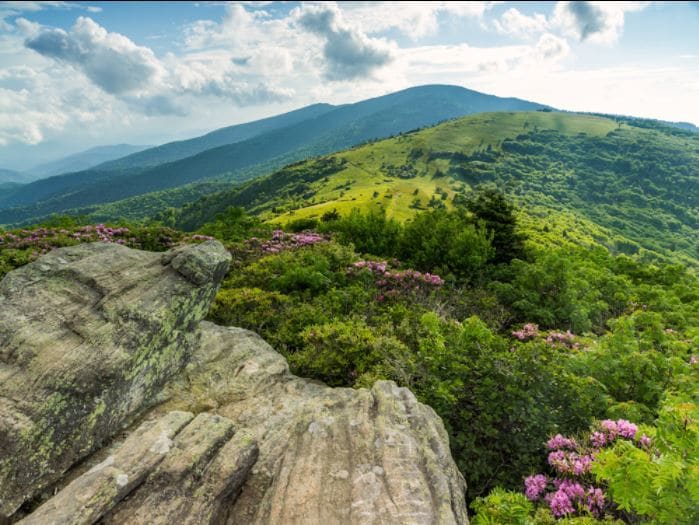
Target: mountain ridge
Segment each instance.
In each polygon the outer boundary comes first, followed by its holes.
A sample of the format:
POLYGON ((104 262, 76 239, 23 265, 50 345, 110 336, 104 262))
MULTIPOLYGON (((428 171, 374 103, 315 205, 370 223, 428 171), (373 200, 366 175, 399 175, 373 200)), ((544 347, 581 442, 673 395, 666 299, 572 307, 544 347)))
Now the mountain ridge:
POLYGON ((416 87, 349 105, 338 106, 325 113, 326 107, 315 108, 321 114, 312 118, 231 144, 207 150, 186 158, 149 168, 138 167, 131 171, 113 172, 97 169, 52 178, 25 187, 0 201, 0 224, 17 223, 66 210, 95 204, 111 202, 147 192, 161 190, 216 177, 224 177, 229 181, 240 181, 239 175, 246 179, 265 173, 289 163, 424 126, 461 115, 491 110, 523 110, 546 109, 544 105, 512 98, 495 97, 456 86, 437 85, 416 87))
POLYGON ((97 146, 57 159, 37 165, 23 172, 27 176, 33 179, 39 179, 93 168, 106 162, 153 147, 148 145, 116 144, 112 145, 97 146))

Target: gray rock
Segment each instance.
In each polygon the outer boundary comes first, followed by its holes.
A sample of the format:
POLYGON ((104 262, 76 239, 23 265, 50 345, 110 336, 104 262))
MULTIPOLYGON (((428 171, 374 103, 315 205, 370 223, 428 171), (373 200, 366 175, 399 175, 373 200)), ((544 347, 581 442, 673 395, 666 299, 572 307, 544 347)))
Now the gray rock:
POLYGON ((450 454, 447 435, 439 417, 408 390, 382 380, 369 389, 330 388, 321 383, 292 376, 285 360, 253 332, 201 322, 228 263, 228 256, 219 244, 208 243, 158 255, 107 245, 81 246, 57 251, 7 276, 0 286, 0 498, 3 512, 9 516, 21 503, 55 482, 56 495, 26 517, 23 523, 82 524, 95 523, 166 524, 466 524, 465 483, 450 454), (63 472, 111 437, 116 440, 67 474, 63 472), (144 422, 122 438, 116 436, 138 413, 144 422))
POLYGON ((193 417, 192 413, 180 412, 172 412, 157 420, 146 422, 130 435, 117 451, 71 483, 28 517, 20 521, 21 525, 67 524, 91 524, 95 522, 143 482, 146 477, 171 449, 174 437, 193 417))
POLYGON ((114 244, 87 244, 55 250, 37 261, 11 272, 0 283, 0 517, 12 515, 21 504, 58 480, 67 469, 128 423, 152 402, 165 383, 181 370, 191 346, 193 331, 206 313, 229 264, 230 256, 219 242, 210 242, 173 251, 172 256, 133 250, 114 244))
POLYGON ((104 518, 103 523, 117 525, 128 523, 134 525, 202 524, 216 522, 226 511, 225 505, 234 499, 257 458, 258 450, 254 441, 249 435, 242 433, 232 438, 233 426, 231 421, 220 416, 202 413, 177 436, 171 452, 139 489, 104 518))
POLYGON ((173 411, 158 419, 144 422, 121 444, 115 452, 67 485, 52 498, 18 524, 23 525, 89 525, 98 521, 103 524, 193 524, 220 522, 232 500, 236 497, 258 455, 257 445, 249 434, 233 432, 232 421, 217 415, 202 413, 193 419, 192 413, 173 411))
POLYGON ((377 382, 371 390, 362 389, 330 388, 318 382, 301 379, 290 374, 286 361, 257 335, 242 329, 220 327, 203 321, 201 343, 182 375, 167 387, 170 400, 158 409, 211 410, 232 420, 236 427, 251 433, 259 444, 259 457, 239 496, 228 510, 228 524, 380 524, 468 524, 465 500, 465 483, 450 454, 447 434, 440 419, 431 408, 418 402, 410 391, 386 380, 377 382))

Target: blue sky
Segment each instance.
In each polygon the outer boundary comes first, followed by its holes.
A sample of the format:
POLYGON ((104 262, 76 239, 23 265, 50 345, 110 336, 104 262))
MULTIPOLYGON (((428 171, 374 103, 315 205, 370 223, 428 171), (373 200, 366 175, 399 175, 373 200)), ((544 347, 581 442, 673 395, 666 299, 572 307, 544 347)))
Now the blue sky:
POLYGON ((97 145, 122 143, 153 144, 189 137, 226 125, 253 120, 317 102, 345 103, 427 83, 455 84, 500 96, 515 96, 565 109, 625 114, 699 124, 699 3, 683 2, 347 2, 337 3, 205 2, 0 2, 0 168, 20 169, 97 145))

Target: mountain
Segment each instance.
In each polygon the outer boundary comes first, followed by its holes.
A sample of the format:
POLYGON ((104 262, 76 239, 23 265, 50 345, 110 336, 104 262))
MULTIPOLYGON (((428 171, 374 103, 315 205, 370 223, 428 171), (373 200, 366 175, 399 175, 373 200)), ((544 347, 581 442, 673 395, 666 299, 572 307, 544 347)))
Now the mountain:
POLYGON ((352 208, 384 210, 390 216, 403 220, 421 210, 449 206, 466 199, 473 188, 492 184, 508 192, 523 210, 522 224, 535 224, 541 236, 556 237, 556 243, 571 241, 586 244, 604 243, 612 252, 662 257, 672 254, 686 263, 696 264, 699 259, 699 135, 657 125, 651 129, 596 116, 556 112, 511 112, 474 115, 320 158, 297 163, 265 177, 205 197, 184 207, 177 214, 164 213, 161 218, 180 228, 195 229, 231 206, 239 206, 274 222, 283 223, 299 219, 320 219, 324 213, 335 211, 346 215, 352 208))
POLYGON ((121 170, 135 168, 150 167, 182 159, 213 148, 246 140, 265 133, 319 116, 332 110, 335 106, 319 103, 280 115, 248 123, 226 127, 213 131, 202 136, 186 140, 172 142, 155 147, 102 164, 98 168, 104 170, 121 170))
POLYGON ((150 147, 149 146, 124 144, 117 145, 97 146, 81 152, 56 160, 39 165, 27 170, 26 174, 33 179, 49 177, 60 174, 85 170, 99 165, 103 163, 141 151, 150 147))
POLYGON ((26 174, 12 170, 4 169, 0 169, 0 184, 12 183, 19 184, 30 181, 26 174))
POLYGON ((163 190, 217 177, 229 182, 240 182, 272 171, 291 162, 331 152, 460 116, 485 111, 515 110, 519 111, 541 109, 542 105, 517 99, 494 97, 459 87, 438 85, 417 87, 384 96, 330 109, 326 106, 305 108, 312 113, 320 113, 304 120, 226 145, 204 151, 195 155, 153 167, 122 168, 112 171, 100 168, 51 178, 29 185, 7 198, 0 198, 0 224, 25 222, 53 213, 80 208, 85 212, 95 211, 95 204, 111 202, 146 193, 163 190))

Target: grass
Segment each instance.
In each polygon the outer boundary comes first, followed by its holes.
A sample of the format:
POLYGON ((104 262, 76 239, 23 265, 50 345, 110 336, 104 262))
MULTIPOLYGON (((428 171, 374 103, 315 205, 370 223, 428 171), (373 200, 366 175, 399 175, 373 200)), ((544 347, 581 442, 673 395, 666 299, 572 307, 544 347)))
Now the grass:
POLYGON ((534 129, 549 129, 568 134, 584 133, 593 136, 603 136, 617 128, 617 123, 608 119, 593 116, 553 112, 508 112, 504 113, 486 113, 457 119, 413 133, 357 147, 339 154, 348 161, 347 167, 331 176, 328 181, 319 181, 312 185, 315 192, 314 202, 297 209, 278 214, 268 212, 264 215, 271 223, 282 224, 301 218, 317 218, 334 209, 344 214, 355 208, 366 210, 383 207, 389 217, 404 221, 413 216, 417 209, 427 209, 427 204, 433 196, 441 200, 441 195, 436 194, 438 187, 447 193, 447 198, 443 201, 448 208, 456 192, 470 189, 468 184, 450 177, 435 177, 435 173, 448 171, 449 162, 443 159, 429 159, 426 153, 414 160, 418 175, 410 180, 389 176, 381 169, 382 165, 401 166, 411 161, 411 151, 436 151, 471 154, 488 146, 495 147, 503 140, 534 129), (416 197, 421 200, 421 208, 411 207, 416 197))

